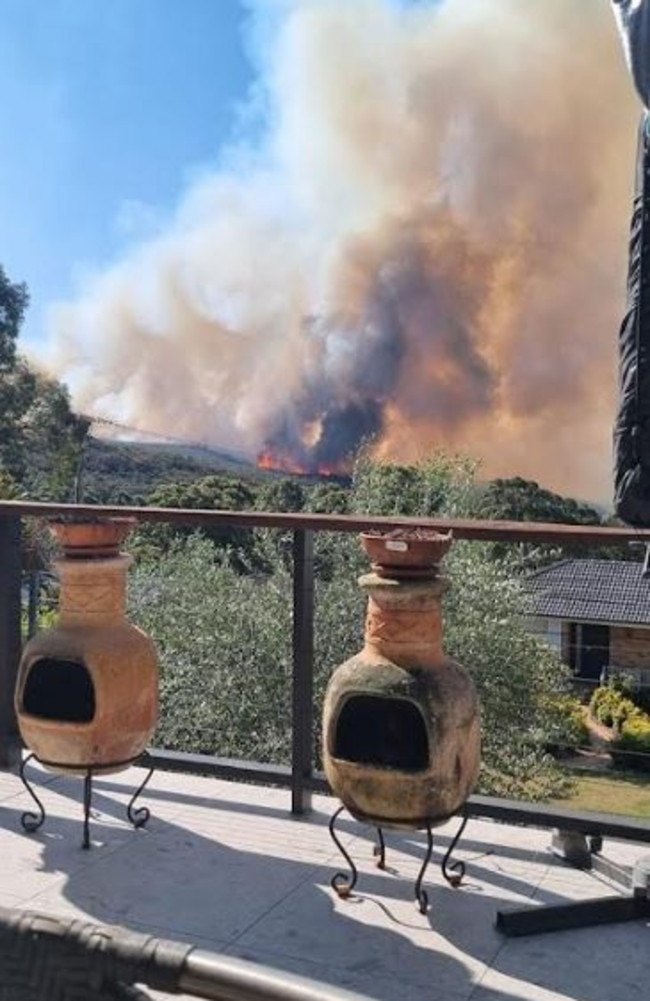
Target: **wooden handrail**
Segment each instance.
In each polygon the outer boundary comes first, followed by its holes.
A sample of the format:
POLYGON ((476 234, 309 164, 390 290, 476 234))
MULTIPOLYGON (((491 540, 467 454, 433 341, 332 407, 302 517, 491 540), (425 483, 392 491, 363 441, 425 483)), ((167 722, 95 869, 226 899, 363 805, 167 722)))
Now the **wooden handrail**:
POLYGON ((616 527, 471 519, 393 517, 302 513, 287 513, 98 505, 81 505, 10 501, 0 501, 0 518, 24 517, 56 518, 77 516, 84 517, 133 517, 139 522, 165 523, 185 526, 220 525, 231 527, 354 533, 377 530, 386 531, 397 529, 429 529, 443 532, 452 531, 455 538, 470 541, 555 544, 560 545, 613 545, 632 542, 650 544, 650 530, 616 527))

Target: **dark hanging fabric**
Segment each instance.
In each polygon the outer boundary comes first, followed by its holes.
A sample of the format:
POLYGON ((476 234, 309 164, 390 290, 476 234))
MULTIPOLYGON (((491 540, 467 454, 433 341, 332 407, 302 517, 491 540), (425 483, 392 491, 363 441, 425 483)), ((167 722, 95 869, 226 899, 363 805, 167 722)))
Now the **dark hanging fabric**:
POLYGON ((619 337, 619 393, 618 410, 614 431, 614 504, 616 513, 621 520, 634 527, 650 527, 650 135, 649 118, 645 113, 640 127, 638 148, 636 186, 630 234, 627 305, 619 337))

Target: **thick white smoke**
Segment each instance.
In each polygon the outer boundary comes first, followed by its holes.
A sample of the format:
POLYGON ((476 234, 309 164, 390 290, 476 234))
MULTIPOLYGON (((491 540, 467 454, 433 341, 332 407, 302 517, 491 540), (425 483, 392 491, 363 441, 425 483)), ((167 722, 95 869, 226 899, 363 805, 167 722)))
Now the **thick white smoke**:
POLYGON ((58 372, 71 380, 78 407, 161 432, 269 453, 289 464, 338 468, 363 435, 376 433, 380 455, 406 461, 434 446, 458 448, 483 457, 487 474, 530 476, 573 494, 607 498, 618 320, 623 308, 626 233, 630 202, 636 111, 607 0, 457 0, 406 7, 389 0, 297 0, 286 3, 262 79, 270 123, 263 148, 193 184, 167 231, 88 283, 74 302, 58 305, 52 313, 58 372))

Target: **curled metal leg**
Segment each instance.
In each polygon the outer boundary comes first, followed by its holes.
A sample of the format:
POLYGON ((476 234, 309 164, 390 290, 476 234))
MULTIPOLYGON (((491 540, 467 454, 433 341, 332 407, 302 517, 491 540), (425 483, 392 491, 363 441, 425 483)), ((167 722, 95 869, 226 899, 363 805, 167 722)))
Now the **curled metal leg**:
POLYGON ((44 822, 46 815, 43 805, 25 776, 25 770, 28 763, 35 758, 35 754, 29 753, 21 762, 19 770, 19 776, 25 788, 35 803, 38 808, 38 813, 31 811, 24 811, 21 817, 21 824, 24 830, 32 834, 39 829, 44 822))
POLYGON ((154 769, 150 767, 144 779, 133 795, 127 806, 126 810, 128 819, 135 829, 144 827, 150 818, 150 810, 146 807, 140 807, 134 810, 134 804, 147 785, 153 773, 154 769))
POLYGON ((428 894, 422 887, 422 882, 433 852, 433 836, 430 822, 427 825, 426 829, 427 833, 427 848, 423 862, 415 884, 414 893, 416 901, 422 914, 426 914, 428 907, 428 894))
POLYGON ((466 872, 466 868, 465 863, 459 860, 450 864, 451 857, 464 831, 468 821, 468 817, 467 812, 464 812, 460 826, 456 834, 451 842, 442 862, 441 867, 442 874, 446 881, 454 888, 458 888, 461 884, 466 872))
POLYGON ((385 857, 386 849, 383 832, 381 827, 376 827, 377 833, 378 843, 373 846, 373 854, 377 859, 377 867, 383 871, 386 867, 385 857))
POLYGON ((338 872, 333 876, 330 882, 332 887, 341 899, 345 899, 350 896, 357 882, 358 877, 358 873, 353 861, 335 833, 335 825, 338 818, 345 808, 343 805, 332 816, 329 823, 329 831, 331 837, 348 864, 351 870, 350 877, 344 873, 338 872))
POLYGON ((90 817, 92 794, 92 768, 88 768, 85 773, 84 778, 84 784, 83 807, 84 811, 83 834, 82 846, 84 850, 89 850, 91 845, 90 838, 90 817))

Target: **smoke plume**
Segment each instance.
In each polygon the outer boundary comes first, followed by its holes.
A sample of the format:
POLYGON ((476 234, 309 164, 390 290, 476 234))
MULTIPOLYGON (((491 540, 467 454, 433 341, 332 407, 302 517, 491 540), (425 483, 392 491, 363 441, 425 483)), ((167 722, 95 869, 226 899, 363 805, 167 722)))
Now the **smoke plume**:
POLYGON ((52 308, 58 371, 70 380, 78 407, 164 433, 241 448, 288 468, 343 468, 363 437, 375 435, 379 456, 406 462, 440 445, 483 457, 486 475, 524 475, 575 495, 608 499, 611 425, 614 405, 617 329, 624 301, 626 235, 629 215, 637 110, 607 0, 455 0, 405 7, 392 0, 296 0, 285 4, 256 90, 267 110, 268 131, 258 150, 230 150, 226 163, 192 185, 167 230, 133 251, 121 262, 88 281, 76 300, 52 308))

